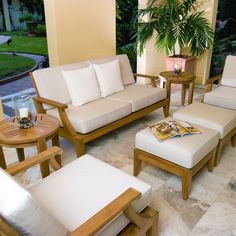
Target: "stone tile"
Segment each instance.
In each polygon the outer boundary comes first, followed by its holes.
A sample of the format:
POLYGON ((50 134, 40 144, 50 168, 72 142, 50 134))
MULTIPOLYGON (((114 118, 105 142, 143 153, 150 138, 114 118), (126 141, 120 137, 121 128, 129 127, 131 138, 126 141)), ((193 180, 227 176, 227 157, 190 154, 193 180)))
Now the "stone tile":
POLYGON ((207 235, 212 236, 222 236, 220 235, 229 236, 236 236, 236 178, 232 178, 231 180, 225 188, 219 195, 216 200, 198 223, 193 230, 190 235, 195 236, 203 236, 207 235))

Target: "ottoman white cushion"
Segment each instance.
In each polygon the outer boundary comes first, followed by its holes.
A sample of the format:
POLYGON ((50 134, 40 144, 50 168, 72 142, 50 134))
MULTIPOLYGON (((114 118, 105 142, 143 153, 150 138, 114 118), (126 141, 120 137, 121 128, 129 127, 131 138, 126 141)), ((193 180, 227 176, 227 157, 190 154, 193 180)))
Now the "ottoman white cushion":
POLYGON ((220 139, 223 139, 230 131, 236 127, 236 111, 226 109, 206 104, 197 102, 187 106, 175 112, 174 111, 173 117, 180 120, 183 120, 190 123, 195 124, 209 128, 217 131, 220 135, 220 139))
MULTIPOLYGON (((196 125, 194 126, 201 131, 201 134, 191 135, 186 135, 182 137, 177 137, 160 142, 157 139, 152 133, 149 128, 144 129, 136 134, 135 147, 139 149, 157 156, 169 161, 186 168, 190 169, 200 162, 202 158, 215 148, 218 142, 218 134, 216 131, 196 125)), ((168 118, 164 120, 169 120, 172 118, 168 118)))
MULTIPOLYGON (((30 188, 29 190, 34 198, 38 200, 39 203, 70 231, 72 231, 83 223, 129 188, 130 187, 134 188, 142 194, 142 196, 132 204, 137 211, 143 210, 150 202, 151 196, 151 187, 147 184, 134 177, 127 174, 89 155, 85 155, 68 164, 61 169, 53 173, 42 181, 30 188)), ((116 235, 129 223, 128 219, 122 214, 121 214, 103 228, 101 233, 99 235, 105 236, 116 235)))

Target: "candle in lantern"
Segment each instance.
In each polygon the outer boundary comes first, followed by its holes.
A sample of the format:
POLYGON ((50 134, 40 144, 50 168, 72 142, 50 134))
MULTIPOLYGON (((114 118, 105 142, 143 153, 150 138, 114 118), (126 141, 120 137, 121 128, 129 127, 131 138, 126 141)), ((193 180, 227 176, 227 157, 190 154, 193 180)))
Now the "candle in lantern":
POLYGON ((20 108, 19 111, 19 117, 22 118, 28 118, 29 113, 29 109, 27 108, 20 108))
POLYGON ((174 68, 177 72, 178 71, 181 69, 179 64, 174 64, 174 68))

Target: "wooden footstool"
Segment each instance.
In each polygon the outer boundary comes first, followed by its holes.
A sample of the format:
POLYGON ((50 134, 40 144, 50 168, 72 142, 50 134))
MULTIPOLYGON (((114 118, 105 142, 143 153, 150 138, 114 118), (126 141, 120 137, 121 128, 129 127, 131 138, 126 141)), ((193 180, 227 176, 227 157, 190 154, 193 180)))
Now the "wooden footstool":
MULTIPOLYGON (((144 129, 136 134, 134 156, 134 176, 138 175, 141 169, 142 161, 169 172, 181 177, 182 177, 182 195, 184 200, 188 199, 192 177, 194 175, 195 175, 206 163, 210 172, 213 170, 214 162, 215 150, 218 143, 218 134, 216 131, 196 125, 194 126, 201 131, 201 134, 191 135, 187 135, 183 137, 178 137, 167 140, 160 142, 157 139, 152 133, 149 128, 144 129)), ((168 118, 164 120, 168 120, 172 118, 168 118)))
POLYGON ((173 117, 180 120, 183 120, 192 124, 196 124, 202 126, 212 129, 218 132, 219 136, 219 142, 217 148, 215 160, 215 166, 217 166, 220 160, 222 149, 225 144, 231 141, 233 146, 235 146, 236 134, 236 111, 215 106, 203 103, 197 102, 176 111, 173 115, 173 117))

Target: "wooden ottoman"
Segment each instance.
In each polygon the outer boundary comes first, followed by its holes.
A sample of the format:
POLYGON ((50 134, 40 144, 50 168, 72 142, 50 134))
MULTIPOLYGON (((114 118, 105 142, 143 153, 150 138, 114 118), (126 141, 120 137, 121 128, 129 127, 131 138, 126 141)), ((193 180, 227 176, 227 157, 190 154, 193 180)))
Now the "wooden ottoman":
POLYGON ((231 140, 232 142, 232 146, 236 146, 236 111, 215 106, 203 103, 197 102, 176 111, 173 115, 175 119, 183 120, 192 124, 196 124, 202 126, 212 129, 218 132, 219 136, 219 142, 217 148, 215 160, 215 166, 217 166, 220 160, 222 149, 225 144, 231 140))
MULTIPOLYGON (((208 167, 208 171, 212 171, 214 166, 215 150, 218 143, 218 134, 216 131, 196 125, 194 126, 201 131, 201 134, 191 135, 187 135, 183 137, 177 137, 160 142, 157 139, 152 133, 149 128, 142 130, 136 134, 134 156, 134 176, 138 175, 141 169, 142 161, 169 172, 181 177, 182 177, 182 195, 184 200, 188 199, 192 176, 196 174, 206 163, 208 167)), ((173 118, 168 118, 164 120, 169 120, 173 118)))

